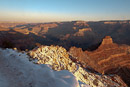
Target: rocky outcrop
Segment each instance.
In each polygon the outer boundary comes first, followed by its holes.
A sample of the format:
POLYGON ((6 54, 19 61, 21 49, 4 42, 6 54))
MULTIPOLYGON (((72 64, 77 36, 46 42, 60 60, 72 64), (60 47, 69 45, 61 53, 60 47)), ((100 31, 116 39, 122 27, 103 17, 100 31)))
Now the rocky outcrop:
MULTIPOLYGON (((73 57, 70 53, 67 52, 65 48, 57 46, 42 46, 40 47, 35 49, 29 52, 30 56, 34 59, 29 59, 38 64, 49 64, 51 68, 57 71, 63 70, 65 70, 63 69, 68 70, 74 74, 78 80, 92 87, 109 87, 107 86, 111 87, 113 86, 120 87, 127 87, 120 78, 121 77, 116 76, 112 76, 111 78, 111 76, 101 75, 96 73, 92 73, 88 70, 85 69, 80 66, 81 65, 72 61, 73 57)), ((86 85, 85 87, 87 87, 86 85)))
POLYGON ((26 29, 23 29, 15 28, 14 31, 24 34, 29 34, 29 30, 25 28, 26 29))
POLYGON ((54 28, 58 26, 56 23, 50 23, 46 24, 43 24, 37 25, 34 27, 32 27, 32 31, 33 33, 37 33, 37 35, 42 34, 42 35, 47 33, 49 29, 54 28))
POLYGON ((70 34, 65 34, 67 35, 63 36, 64 37, 60 39, 62 40, 67 40, 70 36, 70 34))
POLYGON ((117 22, 104 22, 104 24, 117 24, 117 22))
POLYGON ((128 21, 112 21, 114 22, 110 21, 107 21, 103 23, 106 24, 114 24, 112 25, 117 24, 126 24, 130 22, 128 21))
POLYGON ((27 27, 26 26, 14 27, 13 30, 24 34, 34 33, 36 35, 41 35, 42 33, 42 35, 47 33, 49 29, 53 28, 58 26, 58 25, 54 23, 49 23, 51 24, 39 24, 31 25, 27 27), (32 26, 33 26, 33 27, 32 28, 32 26))
POLYGON ((113 44, 113 41, 111 37, 109 36, 107 36, 103 39, 102 44, 102 45, 109 44, 113 44))
POLYGON ((114 43, 112 38, 110 37, 112 36, 105 36, 104 40, 103 38, 101 45, 97 48, 99 49, 96 49, 96 51, 99 50, 103 50, 111 48, 118 48, 118 44, 114 43))
POLYGON ((115 74, 119 75, 122 79, 123 80, 130 86, 129 81, 130 83, 130 69, 129 71, 130 67, 130 59, 129 46, 125 45, 119 45, 115 43, 113 43, 113 41, 111 37, 110 36, 106 36, 103 40, 101 44, 98 48, 99 49, 97 49, 93 51, 82 51, 82 50, 80 51, 81 55, 76 55, 79 49, 80 48, 75 48, 75 50, 70 49, 69 53, 70 53, 75 57, 76 57, 77 60, 86 65, 85 67, 84 65, 84 68, 87 68, 87 66, 91 66, 92 68, 98 72, 102 73, 103 74, 115 74), (85 54, 88 56, 84 57, 79 57, 82 55, 85 54))
POLYGON ((22 23, 18 22, 0 22, 0 27, 5 28, 16 27, 17 25, 21 25, 28 24, 26 23, 22 22, 24 23, 20 22, 22 23))
POLYGON ((78 29, 80 30, 73 35, 76 36, 84 36, 84 33, 88 31, 92 31, 92 29, 90 28, 84 28, 82 29, 78 29))
POLYGON ((83 21, 77 21, 73 24, 75 25, 78 26, 76 25, 81 26, 85 26, 89 27, 89 23, 88 25, 87 22, 83 21))
MULTIPOLYGON (((111 38, 107 36, 107 37, 104 38, 102 43, 97 50, 96 50, 92 52, 85 51, 87 52, 85 53, 87 53, 89 57, 93 59, 93 57, 95 61, 96 59, 100 67, 101 65, 102 67, 102 69, 104 65, 104 69, 101 70, 101 71, 105 69, 106 69, 106 70, 110 68, 117 67, 120 65, 121 68, 122 64, 119 64, 124 61, 129 61, 130 59, 130 55, 128 51, 129 47, 130 46, 123 45, 119 45, 115 43, 113 43, 112 38, 111 38)), ((127 67, 129 66, 129 63, 128 66, 125 62, 126 66, 127 67)))

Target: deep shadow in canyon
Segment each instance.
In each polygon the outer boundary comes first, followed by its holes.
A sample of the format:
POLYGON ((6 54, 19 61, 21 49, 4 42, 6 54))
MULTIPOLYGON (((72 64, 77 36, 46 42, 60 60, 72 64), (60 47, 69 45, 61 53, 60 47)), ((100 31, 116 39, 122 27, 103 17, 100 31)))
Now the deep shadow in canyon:
POLYGON ((114 74, 120 76, 123 81, 129 86, 127 87, 130 87, 130 68, 126 67, 118 67, 116 68, 112 68, 106 71, 105 74, 107 75, 114 74))

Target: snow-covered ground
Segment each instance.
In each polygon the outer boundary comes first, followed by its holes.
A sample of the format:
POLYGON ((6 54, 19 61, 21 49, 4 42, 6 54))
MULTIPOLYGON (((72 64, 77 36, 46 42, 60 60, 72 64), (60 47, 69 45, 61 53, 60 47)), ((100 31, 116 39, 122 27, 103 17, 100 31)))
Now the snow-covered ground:
POLYGON ((40 65, 33 64, 32 62, 29 62, 29 56, 26 55, 26 53, 22 53, 15 51, 11 49, 5 49, 7 50, 0 49, 0 87, 79 87, 79 83, 73 75, 73 74, 66 70, 58 71, 53 71, 49 66, 44 64, 40 65))

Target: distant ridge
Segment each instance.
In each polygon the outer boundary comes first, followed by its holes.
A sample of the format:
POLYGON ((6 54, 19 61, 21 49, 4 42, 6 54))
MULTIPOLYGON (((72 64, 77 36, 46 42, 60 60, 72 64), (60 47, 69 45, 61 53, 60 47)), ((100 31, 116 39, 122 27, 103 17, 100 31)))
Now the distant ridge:
POLYGON ((18 22, 14 21, 0 21, 0 23, 28 23, 26 22, 22 22, 16 21, 18 22))

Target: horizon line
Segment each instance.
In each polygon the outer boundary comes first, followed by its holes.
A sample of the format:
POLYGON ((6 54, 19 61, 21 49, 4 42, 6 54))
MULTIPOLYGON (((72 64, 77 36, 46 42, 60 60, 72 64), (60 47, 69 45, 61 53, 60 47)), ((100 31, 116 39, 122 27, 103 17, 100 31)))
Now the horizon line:
POLYGON ((96 21, 91 20, 93 21, 89 20, 90 21, 84 20, 70 20, 66 21, 68 20, 63 21, 65 20, 61 21, 53 21, 39 22, 35 22, 31 21, 33 22, 20 21, 0 21, 0 23, 44 23, 57 22, 71 22, 78 21, 91 22, 97 22, 110 21, 114 21, 112 22, 117 21, 130 21, 130 19, 113 19, 109 20, 94 20, 96 21))

